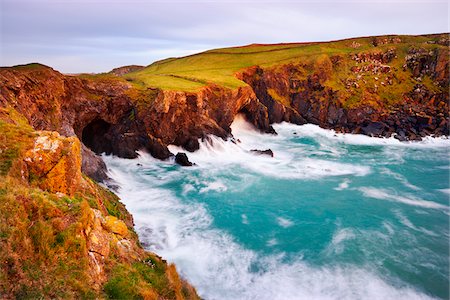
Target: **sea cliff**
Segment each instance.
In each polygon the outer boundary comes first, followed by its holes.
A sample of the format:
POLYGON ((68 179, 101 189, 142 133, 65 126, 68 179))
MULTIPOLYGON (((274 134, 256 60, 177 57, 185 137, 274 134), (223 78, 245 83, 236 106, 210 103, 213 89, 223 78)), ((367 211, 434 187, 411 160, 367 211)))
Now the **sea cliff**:
POLYGON ((441 35, 368 37, 327 43, 260 45, 213 50, 187 57, 157 62, 147 67, 131 66, 116 69, 109 73, 93 75, 65 75, 42 64, 31 64, 0 69, 0 200, 0 259, 0 295, 10 298, 26 296, 31 298, 122 297, 160 298, 169 299, 197 299, 195 290, 179 277, 173 265, 169 265, 156 255, 143 250, 134 231, 132 218, 116 196, 97 183, 107 179, 107 169, 99 154, 104 153, 132 159, 138 156, 137 150, 143 150, 160 159, 169 159, 173 154, 166 148, 170 144, 181 146, 189 152, 199 149, 199 140, 212 134, 225 139, 232 136, 230 126, 237 114, 241 114, 261 132, 276 134, 271 124, 284 121, 299 124, 311 123, 341 132, 387 137, 394 136, 401 141, 416 140, 429 135, 440 136, 449 134, 449 77, 448 34, 441 35))

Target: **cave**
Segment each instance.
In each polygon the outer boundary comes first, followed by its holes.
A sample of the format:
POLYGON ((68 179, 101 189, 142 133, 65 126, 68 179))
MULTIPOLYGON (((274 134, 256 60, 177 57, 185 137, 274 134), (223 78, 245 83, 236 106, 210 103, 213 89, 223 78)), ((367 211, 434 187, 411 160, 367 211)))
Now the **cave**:
POLYGON ((82 140, 83 144, 89 148, 97 154, 105 153, 107 154, 111 154, 113 149, 112 144, 112 140, 110 132, 109 132, 111 128, 111 124, 101 119, 96 119, 91 122, 83 129, 82 134, 82 140))

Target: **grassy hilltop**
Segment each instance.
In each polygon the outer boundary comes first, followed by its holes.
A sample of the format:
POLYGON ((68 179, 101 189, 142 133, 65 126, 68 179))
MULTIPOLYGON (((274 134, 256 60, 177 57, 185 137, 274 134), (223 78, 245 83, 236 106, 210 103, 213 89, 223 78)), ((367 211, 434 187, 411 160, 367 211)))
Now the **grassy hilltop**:
MULTIPOLYGON (((345 82, 347 78, 356 77, 351 67, 364 65, 364 63, 357 64, 352 58, 353 54, 384 52, 391 50, 395 50, 396 57, 387 64, 395 70, 397 84, 384 91, 386 100, 390 97, 397 96, 401 91, 410 90, 416 82, 403 67, 408 51, 412 48, 421 48, 426 50, 443 49, 447 47, 437 43, 448 35, 440 35, 367 37, 343 40, 331 42, 301 43, 266 45, 256 44, 240 47, 216 49, 180 58, 170 58, 156 62, 139 71, 127 74, 123 77, 139 86, 160 88, 165 90, 188 91, 196 91, 208 84, 214 84, 233 89, 247 84, 237 78, 235 74, 247 68, 256 65, 266 69, 271 69, 281 65, 293 64, 299 66, 305 78, 323 64, 324 68, 332 58, 339 60, 339 66, 333 66, 333 72, 324 85, 339 90, 345 90, 345 82)), ((361 91, 374 84, 375 79, 366 76, 366 83, 359 87, 361 91)), ((436 89, 428 78, 424 78, 423 82, 429 89, 436 89)))

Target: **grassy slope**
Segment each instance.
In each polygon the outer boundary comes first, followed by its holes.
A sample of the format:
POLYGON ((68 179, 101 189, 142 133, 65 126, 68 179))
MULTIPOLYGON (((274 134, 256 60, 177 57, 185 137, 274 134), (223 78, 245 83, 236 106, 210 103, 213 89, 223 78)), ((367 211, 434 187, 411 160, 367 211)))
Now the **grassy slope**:
MULTIPOLYGON (((127 74, 123 77, 140 90, 145 90, 149 87, 170 90, 194 92, 209 84, 215 84, 227 88, 234 89, 247 84, 235 77, 236 73, 252 66, 258 66, 276 71, 283 65, 291 64, 295 65, 298 71, 293 79, 304 80, 326 64, 333 57, 339 57, 340 61, 327 75, 327 79, 322 85, 338 92, 339 101, 347 108, 357 107, 363 105, 370 105, 374 107, 388 107, 403 100, 404 93, 412 90, 415 84, 421 83, 434 92, 446 92, 445 87, 439 88, 434 85, 432 80, 426 76, 420 82, 412 78, 410 70, 403 70, 406 55, 411 48, 420 48, 430 50, 438 48, 447 49, 443 45, 427 43, 431 41, 436 42, 443 38, 448 37, 446 33, 437 35, 365 37, 330 42, 314 43, 301 43, 266 45, 250 45, 242 47, 216 49, 193 55, 180 58, 172 58, 153 63, 144 69, 137 72, 127 74), (392 68, 390 74, 375 74, 368 72, 357 74, 351 71, 352 67, 361 67, 372 62, 358 63, 352 59, 353 54, 362 53, 379 52, 383 53, 391 49, 395 49, 397 57, 387 64, 392 68), (372 41, 376 38, 390 38, 397 37, 401 39, 400 43, 381 44, 374 48, 372 41), (352 43, 361 44, 356 48, 351 47, 352 43), (347 86, 349 82, 358 82, 354 85, 347 86)), ((274 99, 284 104, 289 104, 290 100, 277 94, 275 90, 268 91, 274 99)))
MULTIPOLYGON (((112 246, 110 256, 106 258, 106 269, 108 280, 101 291, 93 290, 89 282, 89 266, 86 240, 82 234, 86 227, 92 208, 98 209, 102 204, 109 214, 125 221, 130 216, 117 196, 85 177, 88 185, 85 190, 79 190, 73 197, 63 196, 42 190, 22 179, 21 166, 25 152, 32 148, 37 135, 26 119, 13 109, 8 107, 0 108, 0 294, 0 298, 35 299, 161 299, 198 299, 194 290, 180 279, 173 265, 168 265, 152 253, 145 253, 141 259, 133 262, 125 261, 118 254, 117 249, 112 246)), ((130 227, 132 240, 138 238, 130 227)))
MULTIPOLYGON (((313 64, 319 57, 325 55, 329 56, 340 55, 344 57, 344 62, 350 62, 350 54, 355 53, 389 49, 393 47, 397 48, 398 59, 392 64, 396 67, 402 67, 407 50, 414 45, 429 49, 443 46, 429 44, 425 42, 432 40, 437 40, 441 37, 428 35, 429 36, 399 36, 403 43, 380 45, 375 48, 372 44, 373 37, 360 38, 322 43, 285 44, 271 45, 252 45, 241 47, 217 49, 181 58, 164 60, 154 63, 140 71, 123 76, 128 80, 142 86, 149 87, 158 87, 166 90, 195 91, 209 83, 212 83, 233 89, 246 84, 236 78, 233 74, 248 67, 257 65, 266 68, 291 63, 313 64), (349 46, 353 41, 362 44, 359 48, 355 49, 349 46)), ((350 75, 350 64, 345 64, 340 71, 340 77, 350 75)), ((329 87, 342 88, 339 78, 334 78, 329 83, 329 87)))

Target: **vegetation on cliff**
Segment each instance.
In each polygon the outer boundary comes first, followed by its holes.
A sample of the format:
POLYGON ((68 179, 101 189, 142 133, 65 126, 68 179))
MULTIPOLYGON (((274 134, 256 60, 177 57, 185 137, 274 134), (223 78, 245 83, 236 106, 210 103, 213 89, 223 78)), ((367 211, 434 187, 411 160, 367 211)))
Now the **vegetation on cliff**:
POLYGON ((147 67, 131 66, 116 69, 110 73, 94 75, 64 75, 46 66, 33 64, 0 69, 0 297, 5 298, 123 298, 166 299, 197 298, 195 290, 179 278, 174 267, 142 249, 133 230, 132 218, 116 196, 92 180, 103 181, 106 177, 106 166, 97 154, 106 153, 134 159, 142 148, 161 160, 169 158, 168 144, 181 145, 190 152, 199 148, 199 139, 211 134, 225 138, 231 135, 230 125, 240 112, 257 128, 266 133, 275 133, 270 123, 286 121, 298 124, 311 123, 340 131, 415 140, 428 135, 449 135, 449 77, 448 34, 441 35, 368 37, 325 43, 258 45, 213 50, 182 58, 159 61, 147 67))
MULTIPOLYGON (((416 140, 427 135, 448 135, 448 109, 449 69, 448 34, 415 36, 385 36, 358 38, 332 42, 267 45, 253 45, 212 50, 185 57, 162 60, 136 72, 127 73, 123 77, 138 90, 159 89, 167 91, 181 91, 200 99, 205 90, 214 87, 216 93, 209 93, 206 97, 209 105, 214 107, 214 101, 222 101, 219 90, 251 88, 259 102, 267 109, 267 117, 270 123, 285 121, 301 124, 308 122, 345 132, 361 133, 378 136, 395 136, 401 140, 416 140)), ((264 113, 257 108, 259 116, 255 116, 255 111, 239 108, 255 126, 266 132, 271 132, 267 124, 258 121, 264 118, 264 113)), ((227 131, 227 126, 219 125, 227 131)))
POLYGON ((137 84, 166 90, 189 91, 195 91, 209 84, 214 84, 232 89, 247 85, 244 81, 238 79, 236 74, 252 66, 258 66, 264 69, 275 70, 285 65, 294 65, 298 70, 295 79, 300 80, 305 79, 316 72, 323 78, 324 87, 328 87, 340 92, 340 96, 347 106, 364 105, 364 94, 373 89, 378 89, 379 100, 388 103, 402 101, 402 93, 411 90, 414 85, 420 82, 430 89, 434 90, 446 88, 434 85, 430 79, 431 74, 427 74, 418 80, 410 75, 405 65, 405 59, 413 51, 420 48, 423 54, 436 51, 435 55, 448 56, 448 39, 447 34, 441 35, 407 36, 390 36, 357 38, 333 42, 315 43, 299 43, 272 45, 263 45, 257 44, 241 47, 217 49, 181 58, 163 60, 154 63, 144 69, 125 74, 126 79, 137 84), (348 85, 353 86, 349 90, 348 85))
POLYGON ((116 196, 81 173, 81 158, 80 141, 75 137, 64 137, 55 132, 36 131, 29 125, 27 120, 11 107, 2 107, 0 111, 0 204, 0 298, 5 299, 67 299, 80 298, 93 299, 100 298, 123 299, 198 299, 195 290, 179 277, 173 265, 168 265, 159 257, 142 249, 133 228, 132 218, 116 196))

